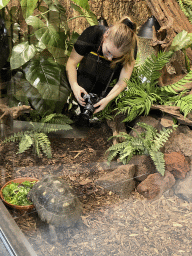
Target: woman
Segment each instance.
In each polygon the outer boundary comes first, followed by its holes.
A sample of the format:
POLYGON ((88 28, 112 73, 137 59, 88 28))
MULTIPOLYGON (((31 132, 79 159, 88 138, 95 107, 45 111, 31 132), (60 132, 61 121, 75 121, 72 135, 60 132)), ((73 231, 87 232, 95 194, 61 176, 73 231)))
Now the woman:
POLYGON ((89 27, 81 34, 75 44, 67 63, 66 68, 68 79, 72 90, 76 99, 81 106, 85 106, 86 102, 82 96, 91 92, 103 97, 94 106, 95 110, 94 113, 96 113, 103 110, 109 102, 125 89, 126 85, 125 80, 130 78, 135 63, 137 44, 136 33, 136 26, 128 17, 124 17, 114 25, 108 28, 102 25, 97 25, 89 27), (117 78, 117 82, 112 89, 107 91, 109 83, 115 78, 117 78), (79 68, 77 67, 80 62, 79 68))

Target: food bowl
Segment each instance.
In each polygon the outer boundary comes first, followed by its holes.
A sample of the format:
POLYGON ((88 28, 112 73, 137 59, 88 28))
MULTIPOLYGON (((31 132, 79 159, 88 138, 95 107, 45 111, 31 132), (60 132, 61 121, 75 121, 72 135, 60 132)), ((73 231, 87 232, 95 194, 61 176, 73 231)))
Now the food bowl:
POLYGON ((6 205, 11 208, 21 211, 29 211, 33 209, 34 207, 33 203, 32 205, 27 205, 23 206, 17 205, 12 204, 6 201, 3 196, 3 192, 2 192, 5 187, 9 184, 13 182, 15 183, 19 183, 20 184, 25 181, 39 181, 38 179, 34 178, 26 177, 22 177, 24 178, 17 178, 13 180, 8 181, 1 189, 0 192, 0 196, 5 205, 6 205))

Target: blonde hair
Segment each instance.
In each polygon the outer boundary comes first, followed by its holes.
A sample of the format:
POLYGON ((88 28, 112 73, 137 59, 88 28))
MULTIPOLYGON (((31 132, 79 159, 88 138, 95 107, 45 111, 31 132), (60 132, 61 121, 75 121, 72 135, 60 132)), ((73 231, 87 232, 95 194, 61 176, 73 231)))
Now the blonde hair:
POLYGON ((128 63, 130 64, 134 59, 134 50, 136 46, 137 41, 136 30, 136 24, 132 22, 130 18, 126 16, 119 21, 108 29, 108 34, 107 38, 113 42, 115 47, 121 51, 122 53, 123 51, 123 56, 112 61, 111 66, 113 68, 114 68, 116 64, 120 62, 124 65, 124 64, 128 63), (127 24, 127 20, 129 24, 128 26, 127 24))

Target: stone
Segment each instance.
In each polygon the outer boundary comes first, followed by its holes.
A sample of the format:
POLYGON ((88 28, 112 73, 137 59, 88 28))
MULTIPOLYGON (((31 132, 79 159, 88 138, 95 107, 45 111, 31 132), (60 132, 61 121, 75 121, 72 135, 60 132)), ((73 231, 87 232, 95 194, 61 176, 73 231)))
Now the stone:
POLYGON ((160 122, 162 126, 162 127, 169 128, 173 126, 171 125, 175 125, 174 124, 172 116, 164 116, 163 119, 162 117, 160 122))
POLYGON ((166 171, 165 176, 163 176, 159 173, 150 174, 148 177, 137 186, 137 191, 146 198, 149 199, 157 199, 161 197, 164 192, 171 188, 172 188, 175 183, 175 179, 173 175, 169 172, 167 172, 166 171))
POLYGON ((174 152, 181 152, 186 158, 186 156, 188 157, 192 156, 192 131, 189 127, 180 125, 170 136, 169 139, 165 144, 164 147, 165 153, 174 152))
POLYGON ((114 192, 115 193, 119 195, 120 197, 127 198, 130 194, 135 188, 135 182, 134 178, 135 172, 135 165, 132 165, 129 164, 125 165, 121 165, 117 168, 111 172, 108 173, 104 175, 95 181, 96 184, 104 188, 105 190, 114 192))
POLYGON ((189 202, 192 202, 192 171, 190 171, 186 176, 186 178, 182 180, 178 180, 175 185, 173 189, 174 189, 174 193, 179 197, 189 202))
POLYGON ((189 164, 184 155, 180 152, 172 152, 170 153, 165 153, 164 155, 165 163, 165 167, 167 171, 171 172, 174 176, 175 178, 179 179, 183 179, 185 178, 188 171, 190 171, 189 164))
POLYGON ((156 172, 156 168, 150 156, 144 155, 134 155, 130 161, 129 164, 134 164, 136 168, 135 177, 136 180, 138 181, 142 181, 146 179, 148 175, 156 172))
POLYGON ((146 130, 142 128, 137 125, 138 122, 145 123, 152 126, 158 130, 158 132, 161 128, 160 121, 153 117, 149 116, 139 116, 136 120, 135 122, 137 123, 132 127, 134 128, 129 134, 134 137, 137 137, 137 133, 141 133, 142 132, 146 130))

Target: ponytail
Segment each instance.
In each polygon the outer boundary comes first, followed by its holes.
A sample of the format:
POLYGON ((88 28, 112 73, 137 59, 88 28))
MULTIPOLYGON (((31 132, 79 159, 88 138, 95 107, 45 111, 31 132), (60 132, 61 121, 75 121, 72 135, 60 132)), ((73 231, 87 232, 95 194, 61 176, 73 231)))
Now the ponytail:
POLYGON ((111 66, 113 69, 117 63, 121 62, 123 65, 127 63, 131 64, 131 63, 134 59, 134 51, 137 43, 136 28, 136 24, 131 21, 129 17, 123 17, 121 20, 111 27, 109 28, 108 33, 108 37, 114 44, 114 46, 122 52, 123 52, 123 56, 112 61, 111 66))

